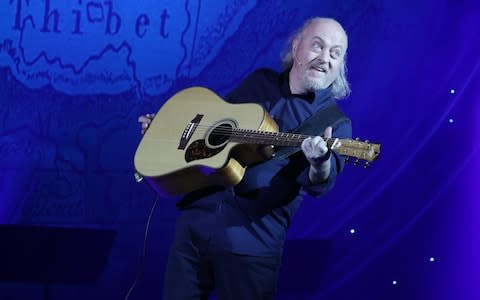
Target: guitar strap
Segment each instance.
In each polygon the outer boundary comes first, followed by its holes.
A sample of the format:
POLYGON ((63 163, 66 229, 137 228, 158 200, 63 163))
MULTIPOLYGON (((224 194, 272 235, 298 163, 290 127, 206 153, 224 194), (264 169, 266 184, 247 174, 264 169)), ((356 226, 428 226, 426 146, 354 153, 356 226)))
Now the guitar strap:
MULTIPOLYGON (((351 120, 345 116, 343 112, 340 110, 336 104, 333 104, 328 106, 323 109, 318 111, 312 115, 303 122, 296 128, 291 133, 310 135, 314 136, 318 135, 322 136, 325 129, 329 126, 331 126, 334 133, 337 127, 342 123, 345 122, 351 123, 351 120)), ((280 146, 275 149, 272 159, 284 159, 301 150, 299 147, 280 146)))

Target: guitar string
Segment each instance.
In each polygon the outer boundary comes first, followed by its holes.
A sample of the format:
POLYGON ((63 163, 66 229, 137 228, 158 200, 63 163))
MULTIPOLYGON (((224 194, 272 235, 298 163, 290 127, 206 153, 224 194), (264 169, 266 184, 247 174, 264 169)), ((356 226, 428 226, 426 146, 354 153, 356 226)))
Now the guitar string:
MULTIPOLYGON (((280 146, 299 146, 305 139, 313 136, 297 134, 285 133, 272 132, 268 132, 255 130, 240 130, 236 128, 235 130, 227 129, 223 130, 215 131, 214 135, 228 137, 233 139, 233 142, 238 142, 242 141, 249 142, 255 144, 277 145, 280 146), (251 135, 253 134, 260 134, 259 136, 251 135), (223 132, 219 135, 219 131, 223 132)), ((329 148, 333 146, 335 142, 336 138, 328 138, 322 137, 325 141, 329 148)), ((160 140, 167 141, 177 141, 177 139, 171 139, 151 138, 149 139, 158 141, 160 140)), ((195 131, 201 134, 202 130, 195 131)), ((209 129, 207 126, 203 126, 206 128, 209 129)), ((343 139, 339 139, 340 141, 343 139)))
MULTIPOLYGON (((199 134, 205 133, 211 130, 215 136, 220 136, 236 138, 238 140, 245 140, 255 142, 265 143, 269 142, 276 143, 288 143, 285 145, 295 145, 307 138, 315 136, 311 135, 307 135, 291 133, 271 132, 252 129, 224 128, 219 127, 212 130, 215 126, 202 125, 198 125, 193 128, 199 134)), ((352 147, 356 146, 362 148, 366 147, 370 148, 373 144, 368 143, 355 140, 339 139, 342 144, 348 143, 352 147)), ((334 137, 328 138, 321 136, 328 143, 332 142, 336 139, 334 137)), ((162 127, 165 129, 177 129, 173 127, 162 127)), ((177 139, 170 139, 173 141, 177 139)))
MULTIPOLYGON (((289 133, 273 132, 250 129, 228 128, 214 128, 214 126, 198 125, 195 127, 195 131, 199 133, 203 133, 207 132, 213 128, 212 133, 218 136, 224 136, 243 137, 251 139, 262 139, 267 138, 276 140, 280 139, 284 140, 295 139, 296 142, 301 139, 305 139, 309 137, 313 137, 315 136, 308 135, 289 133), (252 134, 256 134, 260 136, 251 136, 252 134)), ((322 137, 324 140, 328 140, 328 138, 322 137)), ((175 129, 172 127, 167 127, 170 129, 175 129)))
MULTIPOLYGON (((254 140, 262 141, 264 140, 273 141, 288 142, 297 143, 302 141, 307 138, 314 136, 285 133, 271 132, 252 130, 232 130, 227 129, 223 130, 216 130, 212 131, 212 136, 219 136, 230 137, 239 139, 254 140)), ((197 130, 196 132, 201 134, 209 131, 207 130, 197 130)), ((328 141, 333 138, 329 138, 321 137, 328 142, 328 141)))
MULTIPOLYGON (((310 137, 315 137, 315 135, 307 135, 292 133, 286 133, 274 131, 264 131, 255 129, 233 128, 223 128, 217 127, 215 130, 215 126, 203 125, 195 125, 194 130, 200 133, 204 133, 210 130, 217 135, 231 136, 233 132, 236 136, 246 134, 256 134, 263 135, 268 137, 281 138, 287 139, 292 138, 304 139, 310 137)), ((339 140, 354 142, 360 144, 376 145, 365 141, 356 140, 341 139, 339 140)), ((179 129, 172 127, 162 127, 165 129, 179 129)), ((321 136, 326 141, 328 138, 321 136)), ((336 138, 335 137, 331 137, 330 139, 336 138)))
MULTIPOLYGON (((250 141, 251 143, 264 144, 274 144, 286 146, 296 146, 305 139, 310 137, 312 138, 315 136, 300 134, 264 131, 255 129, 227 128, 216 126, 203 125, 195 124, 193 127, 194 131, 201 134, 210 131, 216 136, 230 137, 237 141, 250 141)), ((371 151, 378 145, 366 142, 368 141, 363 142, 358 140, 338 139, 340 141, 340 145, 344 146, 349 145, 349 148, 360 150, 367 150, 371 151)), ((332 147, 336 139, 335 137, 328 138, 321 136, 321 137, 327 143, 328 147, 332 147)), ((175 141, 177 139, 162 139, 167 140, 175 141)), ((170 129, 174 129, 174 127, 166 127, 170 129)), ((159 140, 161 139, 155 138, 153 140, 159 140)))
MULTIPOLYGON (((194 126, 194 132, 202 134, 211 130, 215 135, 233 138, 238 138, 234 141, 247 141, 256 144, 264 144, 268 145, 272 144, 283 146, 299 146, 300 142, 309 137, 313 137, 315 136, 289 133, 273 132, 263 131, 252 129, 226 128, 217 128, 212 130, 215 126, 199 125, 194 126), (260 136, 255 136, 256 133, 260 136)), ((365 152, 365 145, 368 149, 368 152, 373 154, 375 152, 371 144, 355 140, 338 139, 341 144, 336 146, 348 146, 351 150, 365 152)), ((336 138, 328 138, 321 136, 327 142, 327 146, 330 148, 334 146, 336 138)), ((170 139, 150 138, 152 140, 160 140, 177 142, 178 140, 174 138, 170 139)), ((164 128, 177 129, 173 127, 162 127, 164 128)), ((351 155, 356 153, 351 153, 351 155)))

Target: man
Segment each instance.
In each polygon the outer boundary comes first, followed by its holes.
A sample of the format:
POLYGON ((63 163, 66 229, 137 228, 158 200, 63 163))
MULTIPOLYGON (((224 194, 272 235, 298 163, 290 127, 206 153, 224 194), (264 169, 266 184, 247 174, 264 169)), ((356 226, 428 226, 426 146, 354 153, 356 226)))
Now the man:
MULTIPOLYGON (((177 205, 182 212, 177 221, 175 237, 168 260, 164 290, 164 299, 206 299, 214 287, 220 299, 273 299, 287 228, 304 195, 319 197, 333 188, 336 176, 343 167, 342 159, 336 152, 330 151, 322 138, 318 136, 304 140, 298 153, 274 159, 248 167, 242 181, 234 187, 213 187, 193 192, 185 196, 177 205)), ((226 100, 232 103, 255 102, 263 106, 277 122, 282 133, 292 131, 312 115, 331 106, 336 106, 335 99, 346 97, 350 91, 345 75, 345 57, 348 45, 346 33, 340 24, 332 19, 314 18, 307 21, 293 37, 283 61, 285 70, 280 74, 272 70, 262 69, 255 71, 227 96, 226 100)), ((344 117, 345 122, 337 123, 335 128, 327 127, 323 136, 343 138, 351 138, 351 122, 344 117)), ((139 117, 144 132, 154 115, 152 114, 139 117)))

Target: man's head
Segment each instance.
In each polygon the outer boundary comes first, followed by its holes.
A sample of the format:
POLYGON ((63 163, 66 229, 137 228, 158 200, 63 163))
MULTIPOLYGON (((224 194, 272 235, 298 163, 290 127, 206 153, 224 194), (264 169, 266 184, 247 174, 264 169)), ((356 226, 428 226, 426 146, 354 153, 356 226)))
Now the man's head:
POLYGON ((345 61, 348 44, 348 38, 342 26, 336 20, 325 18, 314 18, 305 22, 301 29, 292 37, 288 52, 283 59, 284 68, 291 68, 290 73, 290 87, 293 93, 298 93, 298 94, 320 89, 324 89, 332 85, 332 91, 335 98, 345 98, 350 92, 350 88, 345 76, 346 72, 346 66, 345 61))

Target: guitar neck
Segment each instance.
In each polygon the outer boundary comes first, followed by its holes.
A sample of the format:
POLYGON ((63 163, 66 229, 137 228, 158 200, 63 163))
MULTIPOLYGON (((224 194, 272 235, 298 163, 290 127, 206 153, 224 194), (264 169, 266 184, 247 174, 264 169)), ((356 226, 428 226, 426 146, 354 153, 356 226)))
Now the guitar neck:
MULTIPOLYGON (((314 136, 290 133, 274 132, 270 132, 255 130, 240 129, 236 128, 230 132, 230 138, 232 142, 255 144, 282 146, 299 147, 306 138, 314 136)), ((380 152, 380 144, 372 144, 367 141, 354 140, 348 139, 328 138, 322 137, 326 142, 329 149, 335 150, 342 155, 366 161, 367 163, 371 162, 377 158, 380 152)))
MULTIPOLYGON (((289 133, 275 132, 270 132, 255 130, 239 129, 237 128, 232 131, 231 139, 233 142, 244 143, 257 144, 268 145, 281 146, 300 147, 303 141, 304 140, 309 137, 313 137, 314 136, 306 135, 289 133)), ((334 143, 334 139, 323 138, 329 147, 334 143)))

